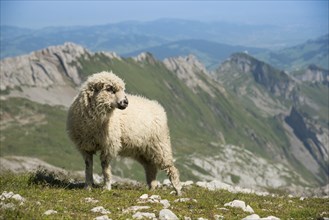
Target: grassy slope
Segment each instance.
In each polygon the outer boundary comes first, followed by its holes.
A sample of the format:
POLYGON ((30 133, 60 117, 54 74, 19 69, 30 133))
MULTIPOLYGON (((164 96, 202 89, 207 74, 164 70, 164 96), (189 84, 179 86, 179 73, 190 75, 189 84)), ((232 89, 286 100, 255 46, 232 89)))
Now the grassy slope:
POLYGON ((20 206, 18 201, 11 199, 3 201, 7 203, 11 202, 17 206, 14 210, 6 209, 1 210, 0 215, 0 219, 91 219, 103 215, 99 213, 94 213, 90 211, 93 207, 102 206, 112 212, 108 216, 113 219, 123 219, 132 218, 133 213, 129 213, 123 214, 123 210, 135 205, 146 205, 151 207, 142 211, 155 213, 157 217, 163 206, 158 203, 148 203, 138 204, 137 201, 140 196, 145 193, 156 195, 160 195, 162 199, 167 199, 172 205, 168 208, 172 211, 181 219, 187 216, 193 219, 201 217, 209 219, 214 219, 214 215, 219 215, 224 216, 224 219, 241 219, 251 214, 244 212, 238 208, 224 207, 228 209, 223 211, 224 204, 236 200, 242 200, 252 207, 256 213, 262 217, 271 216, 275 216, 281 219, 319 219, 325 211, 328 215, 329 199, 312 198, 308 198, 302 201, 298 198, 259 196, 252 194, 234 194, 224 190, 210 191, 194 186, 184 190, 183 198, 194 198, 198 202, 174 202, 177 197, 170 194, 171 189, 159 189, 152 192, 148 191, 145 186, 139 186, 123 185, 116 187, 110 192, 105 192, 98 188, 88 191, 78 188, 69 189, 64 185, 56 186, 49 181, 48 184, 37 182, 33 174, 16 176, 11 174, 2 174, 0 177, 0 194, 4 191, 10 191, 19 194, 25 198, 25 203, 20 206), (84 202, 87 196, 100 201, 95 204, 84 202), (47 216, 42 213, 51 209, 59 213, 47 216))

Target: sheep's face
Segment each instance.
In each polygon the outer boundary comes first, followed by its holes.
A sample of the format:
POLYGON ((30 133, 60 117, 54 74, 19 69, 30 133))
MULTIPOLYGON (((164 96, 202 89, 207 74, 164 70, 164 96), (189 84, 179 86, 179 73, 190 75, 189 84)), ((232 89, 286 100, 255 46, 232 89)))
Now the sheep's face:
MULTIPOLYGON (((101 80, 96 79, 91 81, 89 85, 89 89, 90 93, 89 99, 91 104, 95 109, 98 113, 102 113, 109 112, 116 108, 123 110, 128 106, 128 100, 125 93, 125 87, 124 83, 120 78, 113 74, 107 73, 106 77, 101 78, 101 80)), ((93 74, 96 75, 98 74, 93 74)))

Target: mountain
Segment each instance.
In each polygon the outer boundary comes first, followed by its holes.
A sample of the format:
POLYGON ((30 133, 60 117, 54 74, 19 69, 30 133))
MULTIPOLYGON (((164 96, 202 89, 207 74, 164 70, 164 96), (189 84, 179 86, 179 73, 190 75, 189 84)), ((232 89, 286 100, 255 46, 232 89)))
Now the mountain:
POLYGON ((319 36, 325 34, 323 28, 315 27, 295 26, 285 27, 269 25, 262 25, 240 24, 221 22, 205 22, 177 19, 160 19, 153 21, 146 22, 130 21, 103 25, 87 26, 56 27, 48 27, 40 29, 25 29, 7 26, 1 26, 1 58, 11 57, 28 53, 53 45, 63 44, 69 41, 79 44, 92 51, 113 51, 121 55, 175 41, 184 40, 198 39, 233 45, 244 45, 249 47, 268 48, 282 48, 300 43, 314 36, 319 36))
MULTIPOLYGON (((236 54, 222 64, 215 73, 210 74, 202 63, 194 56, 168 58, 161 62, 148 53, 143 53, 131 58, 123 58, 114 53, 102 52, 94 53, 76 44, 67 43, 63 45, 49 47, 26 55, 1 60, 0 103, 0 127, 1 155, 20 155, 37 157, 57 166, 70 169, 81 169, 83 165, 82 158, 67 137, 65 130, 66 111, 79 86, 91 73, 107 70, 112 70, 125 80, 127 92, 140 95, 157 100, 166 108, 176 163, 181 172, 182 179, 205 180, 218 179, 228 183, 251 188, 276 188, 303 185, 326 185, 328 173, 325 168, 328 163, 328 152, 325 147, 328 143, 328 123, 326 101, 322 97, 326 88, 324 84, 308 85, 301 81, 296 82, 289 75, 244 53, 236 54)), ((127 159, 113 161, 113 172, 118 175, 138 179, 144 179, 142 167, 127 159)))
MULTIPOLYGON (((254 115, 263 115, 267 118, 274 118, 280 122, 276 128, 285 133, 281 138, 286 141, 285 146, 289 146, 290 150, 284 149, 286 156, 292 160, 302 164, 310 170, 320 169, 324 178, 328 178, 328 127, 329 117, 328 115, 329 97, 328 85, 324 83, 297 81, 285 72, 277 69, 244 53, 234 54, 220 66, 214 74, 214 78, 226 85, 226 88, 233 92, 243 105, 254 115)), ((305 70, 307 77, 313 79, 323 72, 313 71, 305 70)), ((305 74, 301 74, 302 79, 305 74)))
POLYGON ((147 48, 122 55, 128 57, 132 56, 136 56, 144 51, 147 51, 151 53, 158 59, 162 60, 169 57, 186 56, 190 54, 194 54, 208 69, 214 69, 231 54, 237 52, 247 51, 253 54, 263 52, 266 50, 252 47, 236 46, 229 45, 200 39, 191 39, 189 40, 182 40, 168 43, 157 46, 147 48))
POLYGON ((329 34, 327 34, 313 40, 308 40, 307 42, 291 47, 286 48, 278 51, 268 51, 264 53, 256 54, 255 55, 257 58, 269 63, 277 67, 278 68, 287 70, 291 71, 295 71, 303 69, 312 64, 316 65, 324 69, 329 70, 329 34))

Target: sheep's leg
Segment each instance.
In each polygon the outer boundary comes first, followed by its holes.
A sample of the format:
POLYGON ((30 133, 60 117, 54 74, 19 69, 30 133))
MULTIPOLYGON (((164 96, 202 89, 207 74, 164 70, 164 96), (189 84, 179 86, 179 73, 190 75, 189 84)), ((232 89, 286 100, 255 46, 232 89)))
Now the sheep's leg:
POLYGON ((85 162, 85 188, 87 189, 91 189, 92 185, 94 184, 93 179, 93 154, 88 152, 82 152, 83 157, 85 162))
POLYGON ((154 163, 150 162, 149 162, 145 159, 141 157, 137 159, 142 165, 144 168, 146 177, 146 181, 148 186, 150 190, 154 190, 157 186, 158 185, 158 181, 156 180, 157 172, 157 167, 154 163))
POLYGON ((101 154, 101 161, 102 171, 104 179, 104 187, 102 187, 106 190, 111 190, 111 173, 110 158, 101 154))
POLYGON ((144 167, 146 175, 146 180, 149 187, 149 189, 153 190, 157 187, 158 183, 156 179, 157 173, 157 168, 154 163, 149 163, 145 165, 144 166, 144 167))
POLYGON ((181 190, 182 188, 179 177, 179 172, 177 168, 173 165, 170 166, 165 168, 166 173, 170 180, 175 190, 177 195, 180 196, 181 194, 181 190))

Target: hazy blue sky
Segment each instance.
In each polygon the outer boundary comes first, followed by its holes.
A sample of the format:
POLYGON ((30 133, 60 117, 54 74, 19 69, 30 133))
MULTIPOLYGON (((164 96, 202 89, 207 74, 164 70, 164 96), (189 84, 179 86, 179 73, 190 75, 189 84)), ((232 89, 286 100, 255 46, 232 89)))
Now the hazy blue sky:
POLYGON ((328 28, 328 0, 322 1, 319 0, 287 1, 280 0, 272 1, 267 0, 261 1, 171 1, 68 1, 6 1, 1 0, 1 25, 11 25, 30 28, 38 28, 50 26, 91 25, 113 23, 129 20, 149 21, 161 18, 176 18, 207 21, 217 21, 240 22, 256 24, 304 25, 305 24, 322 26, 328 28))

